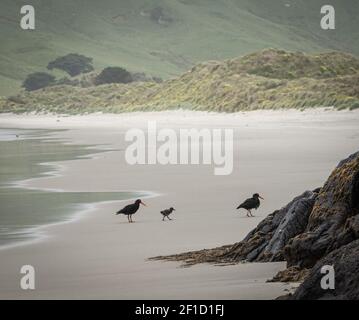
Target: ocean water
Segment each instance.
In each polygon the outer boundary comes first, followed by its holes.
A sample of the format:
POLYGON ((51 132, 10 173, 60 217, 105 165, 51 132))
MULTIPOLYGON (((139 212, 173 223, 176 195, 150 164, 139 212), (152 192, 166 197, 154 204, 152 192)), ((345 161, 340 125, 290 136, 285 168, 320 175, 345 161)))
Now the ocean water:
POLYGON ((87 157, 102 150, 88 149, 88 146, 64 144, 63 141, 51 138, 52 131, 46 130, 36 130, 8 129, 0 128, 0 247, 16 244, 24 241, 36 239, 39 235, 36 231, 40 226, 71 220, 77 212, 83 210, 92 204, 105 201, 123 200, 143 196, 145 194, 126 192, 57 192, 26 189, 17 185, 19 181, 45 175, 55 169, 50 165, 44 165, 39 163, 50 163, 56 161, 72 160, 81 157, 87 157))

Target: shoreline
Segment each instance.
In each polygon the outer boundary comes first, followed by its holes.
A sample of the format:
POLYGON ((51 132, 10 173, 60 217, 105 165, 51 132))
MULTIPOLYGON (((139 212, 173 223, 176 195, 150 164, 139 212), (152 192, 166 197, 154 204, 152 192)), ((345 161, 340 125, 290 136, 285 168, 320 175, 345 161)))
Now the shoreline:
POLYGON ((254 113, 247 117, 225 115, 211 117, 183 112, 181 116, 177 112, 151 115, 159 120, 161 126, 182 125, 229 127, 235 125, 240 132, 242 153, 236 153, 238 165, 232 176, 219 178, 212 175, 212 168, 203 166, 159 166, 136 168, 126 166, 123 160, 123 134, 127 127, 144 125, 148 119, 148 114, 131 115, 131 122, 125 117, 100 116, 96 115, 68 117, 58 119, 38 116, 33 119, 25 116, 7 118, 0 115, 0 125, 21 125, 31 127, 49 127, 55 124, 60 127, 70 129, 54 135, 78 144, 89 142, 96 145, 110 144, 116 150, 95 159, 80 159, 67 161, 62 176, 40 178, 30 181, 33 188, 58 188, 69 191, 78 191, 84 188, 88 191, 100 190, 113 191, 126 185, 126 190, 152 190, 160 196, 149 199, 149 206, 134 216, 135 224, 129 224, 120 217, 110 214, 119 206, 111 202, 102 204, 78 221, 51 227, 51 238, 41 242, 0 252, 0 257, 4 264, 0 272, 0 298, 70 298, 159 299, 163 298, 232 299, 272 299, 283 294, 290 284, 265 282, 285 267, 283 263, 247 264, 221 267, 206 265, 182 269, 177 263, 152 262, 145 260, 153 256, 171 254, 229 244, 239 241, 267 215, 286 203, 290 197, 322 182, 327 176, 328 171, 359 141, 359 136, 356 124, 359 117, 359 113, 342 113, 340 119, 336 121, 338 111, 313 118, 313 113, 289 113, 276 111, 266 117, 267 113, 254 113), (263 191, 266 199, 253 219, 247 219, 233 209, 239 200, 248 194, 248 188, 263 191), (18 265, 25 262, 34 265, 42 270, 39 275, 39 287, 33 292, 23 292, 18 289, 18 265), (158 211, 171 204, 179 209, 172 222, 162 222, 158 211), (268 154, 267 149, 274 146, 274 153, 268 154), (255 140, 255 149, 250 145, 255 140), (96 177, 91 175, 96 169, 96 177), (101 131, 92 129, 102 127, 101 131))
MULTIPOLYGON (((136 199, 137 196, 132 197, 121 200, 106 200, 93 203, 87 203, 77 204, 80 208, 75 210, 71 210, 69 217, 62 217, 62 219, 56 222, 37 225, 30 227, 25 227, 20 231, 28 235, 28 239, 22 240, 18 239, 3 245, 0 245, 0 250, 8 250, 16 247, 25 246, 44 241, 52 236, 49 229, 58 225, 75 222, 81 219, 87 214, 98 209, 102 205, 106 204, 130 201, 136 199)), ((92 145, 87 146, 80 146, 80 148, 87 150, 95 148, 96 152, 83 155, 77 155, 75 158, 58 162, 57 161, 43 162, 36 163, 37 166, 42 166, 48 168, 34 176, 26 179, 11 181, 6 184, 6 188, 12 189, 13 188, 27 190, 34 190, 43 192, 60 193, 64 193, 69 192, 64 189, 57 188, 35 187, 31 185, 32 181, 36 181, 48 178, 57 178, 63 176, 62 172, 66 170, 66 162, 78 159, 94 159, 106 153, 110 153, 114 150, 99 147, 92 145)), ((148 198, 160 196, 149 191, 125 190, 116 190, 123 193, 127 192, 135 194, 148 194, 141 197, 148 198)), ((37 139, 44 141, 52 141, 51 132, 47 132, 45 136, 41 136, 41 132, 37 132, 37 139)), ((58 141, 59 144, 72 144, 72 142, 63 140, 64 141, 58 141)), ((24 140, 34 138, 32 137, 26 137, 24 140)), ((20 131, 22 128, 14 128, 20 131)))

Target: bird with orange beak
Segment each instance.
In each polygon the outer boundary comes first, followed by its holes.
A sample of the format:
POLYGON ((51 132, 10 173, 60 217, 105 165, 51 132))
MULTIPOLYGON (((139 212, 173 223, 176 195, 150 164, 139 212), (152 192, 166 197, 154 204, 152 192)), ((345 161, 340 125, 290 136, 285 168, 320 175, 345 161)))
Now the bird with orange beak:
POLYGON ((251 217, 255 216, 251 213, 252 208, 253 209, 257 210, 259 208, 260 204, 260 199, 264 200, 258 193, 254 193, 256 194, 253 194, 252 198, 250 198, 246 199, 243 203, 238 206, 237 209, 243 208, 243 209, 247 210, 247 217, 251 217))
POLYGON ((144 203, 139 199, 137 199, 134 203, 126 206, 122 209, 117 212, 116 215, 121 214, 127 215, 128 221, 128 222, 132 223, 133 222, 132 217, 132 215, 136 213, 138 210, 141 204, 145 206, 147 205, 144 203))

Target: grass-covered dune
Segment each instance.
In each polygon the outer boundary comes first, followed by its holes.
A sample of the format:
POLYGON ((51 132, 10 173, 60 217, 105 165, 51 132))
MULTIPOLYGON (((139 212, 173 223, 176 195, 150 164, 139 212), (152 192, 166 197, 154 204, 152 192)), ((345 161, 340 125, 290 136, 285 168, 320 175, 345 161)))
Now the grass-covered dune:
POLYGON ((110 84, 83 88, 65 85, 49 87, 31 92, 23 92, 0 101, 0 112, 26 112, 30 111, 68 113, 73 114, 99 111, 108 112, 119 112, 174 109, 178 108, 226 112, 234 112, 244 110, 289 108, 334 107, 338 109, 352 109, 359 108, 359 59, 349 54, 337 52, 310 54, 273 49, 266 49, 243 57, 222 61, 212 61, 199 64, 180 76, 160 83, 150 82, 135 82, 128 84, 110 84))

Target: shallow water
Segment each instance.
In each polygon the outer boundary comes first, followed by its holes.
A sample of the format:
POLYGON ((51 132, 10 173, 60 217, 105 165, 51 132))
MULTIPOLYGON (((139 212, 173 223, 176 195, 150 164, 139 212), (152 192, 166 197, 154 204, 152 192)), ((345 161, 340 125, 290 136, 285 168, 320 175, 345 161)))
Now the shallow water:
POLYGON ((122 200, 142 196, 144 194, 125 192, 58 192, 25 189, 17 185, 19 181, 45 175, 55 170, 53 166, 42 164, 57 161, 62 161, 85 157, 101 151, 87 146, 65 144, 61 141, 50 137, 53 131, 45 130, 0 129, 0 247, 22 241, 34 239, 37 235, 35 231, 38 226, 60 222, 72 219, 75 213, 86 208, 87 204, 106 201, 122 200))

